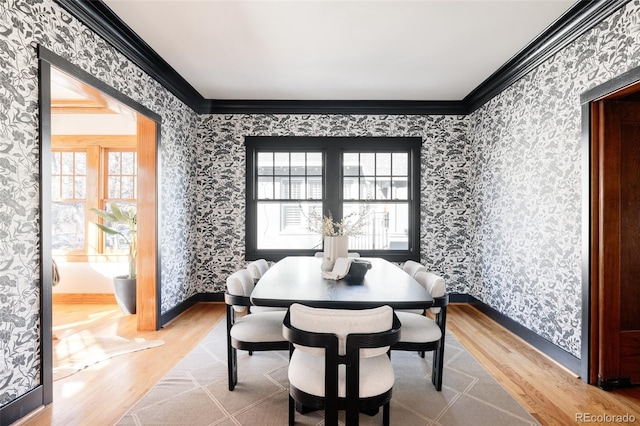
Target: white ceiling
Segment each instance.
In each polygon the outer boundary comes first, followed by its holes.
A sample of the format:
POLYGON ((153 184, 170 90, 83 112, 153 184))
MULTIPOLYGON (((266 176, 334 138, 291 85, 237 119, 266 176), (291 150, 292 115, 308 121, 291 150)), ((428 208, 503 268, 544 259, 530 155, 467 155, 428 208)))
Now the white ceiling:
POLYGON ((412 1, 390 0, 307 0, 287 1, 265 0, 103 0, 108 6, 206 99, 303 100, 461 100, 530 42, 574 4, 576 0, 508 0, 496 1, 474 0, 416 0, 412 1))

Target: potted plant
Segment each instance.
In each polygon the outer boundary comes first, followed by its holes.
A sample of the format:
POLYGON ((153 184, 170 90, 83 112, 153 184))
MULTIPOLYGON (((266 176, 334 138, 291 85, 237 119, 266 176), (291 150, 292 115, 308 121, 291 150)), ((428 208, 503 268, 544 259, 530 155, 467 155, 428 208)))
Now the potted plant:
POLYGON ((107 234, 116 235, 122 237, 128 246, 128 275, 116 276, 113 278, 116 301, 121 309, 125 314, 135 314, 136 310, 136 291, 137 235, 137 218, 135 209, 121 209, 116 203, 110 203, 108 210, 90 209, 105 221, 109 222, 109 226, 99 223, 95 223, 98 228, 107 234))

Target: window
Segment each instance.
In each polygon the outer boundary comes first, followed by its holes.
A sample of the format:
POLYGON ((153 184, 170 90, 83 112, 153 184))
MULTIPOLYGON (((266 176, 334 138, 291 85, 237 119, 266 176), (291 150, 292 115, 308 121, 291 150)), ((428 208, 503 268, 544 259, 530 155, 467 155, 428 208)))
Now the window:
POLYGON ((88 222, 98 219, 96 215, 90 212, 91 208, 105 209, 110 203, 115 203, 124 208, 135 208, 137 196, 137 160, 135 136, 94 137, 90 136, 53 136, 51 157, 52 171, 51 189, 52 193, 52 247, 54 255, 64 255, 69 261, 86 261, 90 255, 115 254, 126 254, 126 249, 121 238, 116 235, 106 235, 88 222))
POLYGON ((365 256, 378 256, 393 260, 419 259, 419 163, 421 138, 246 137, 247 167, 246 251, 248 259, 263 257, 274 261, 288 255, 309 255, 322 250, 322 237, 310 228, 310 218, 331 213, 335 220, 366 212, 366 225, 361 235, 349 237, 349 249, 365 256))

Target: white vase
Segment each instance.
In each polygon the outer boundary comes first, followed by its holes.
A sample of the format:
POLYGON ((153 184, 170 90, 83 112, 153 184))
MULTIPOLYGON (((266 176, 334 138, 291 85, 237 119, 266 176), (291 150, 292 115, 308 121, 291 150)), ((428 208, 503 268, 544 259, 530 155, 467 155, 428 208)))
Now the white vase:
POLYGON ((340 257, 348 258, 348 236, 324 236, 324 250, 323 269, 332 269, 336 259, 340 257))

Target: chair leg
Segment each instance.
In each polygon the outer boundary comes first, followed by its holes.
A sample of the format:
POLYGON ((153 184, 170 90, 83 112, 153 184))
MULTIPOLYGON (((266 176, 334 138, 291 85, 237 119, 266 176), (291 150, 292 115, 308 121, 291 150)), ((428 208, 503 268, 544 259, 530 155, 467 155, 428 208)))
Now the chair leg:
POLYGON ((229 391, 233 391, 235 386, 237 383, 237 350, 229 345, 228 347, 228 383, 229 391))
POLYGON ((389 426, 390 424, 390 404, 388 401, 383 407, 383 426, 389 426))
POLYGON ((444 345, 443 345, 433 353, 432 374, 432 381, 437 391, 441 391, 442 387, 444 350, 444 345))
POLYGON ((293 398, 289 394, 288 418, 288 422, 289 426, 293 426, 295 423, 295 402, 293 398))

